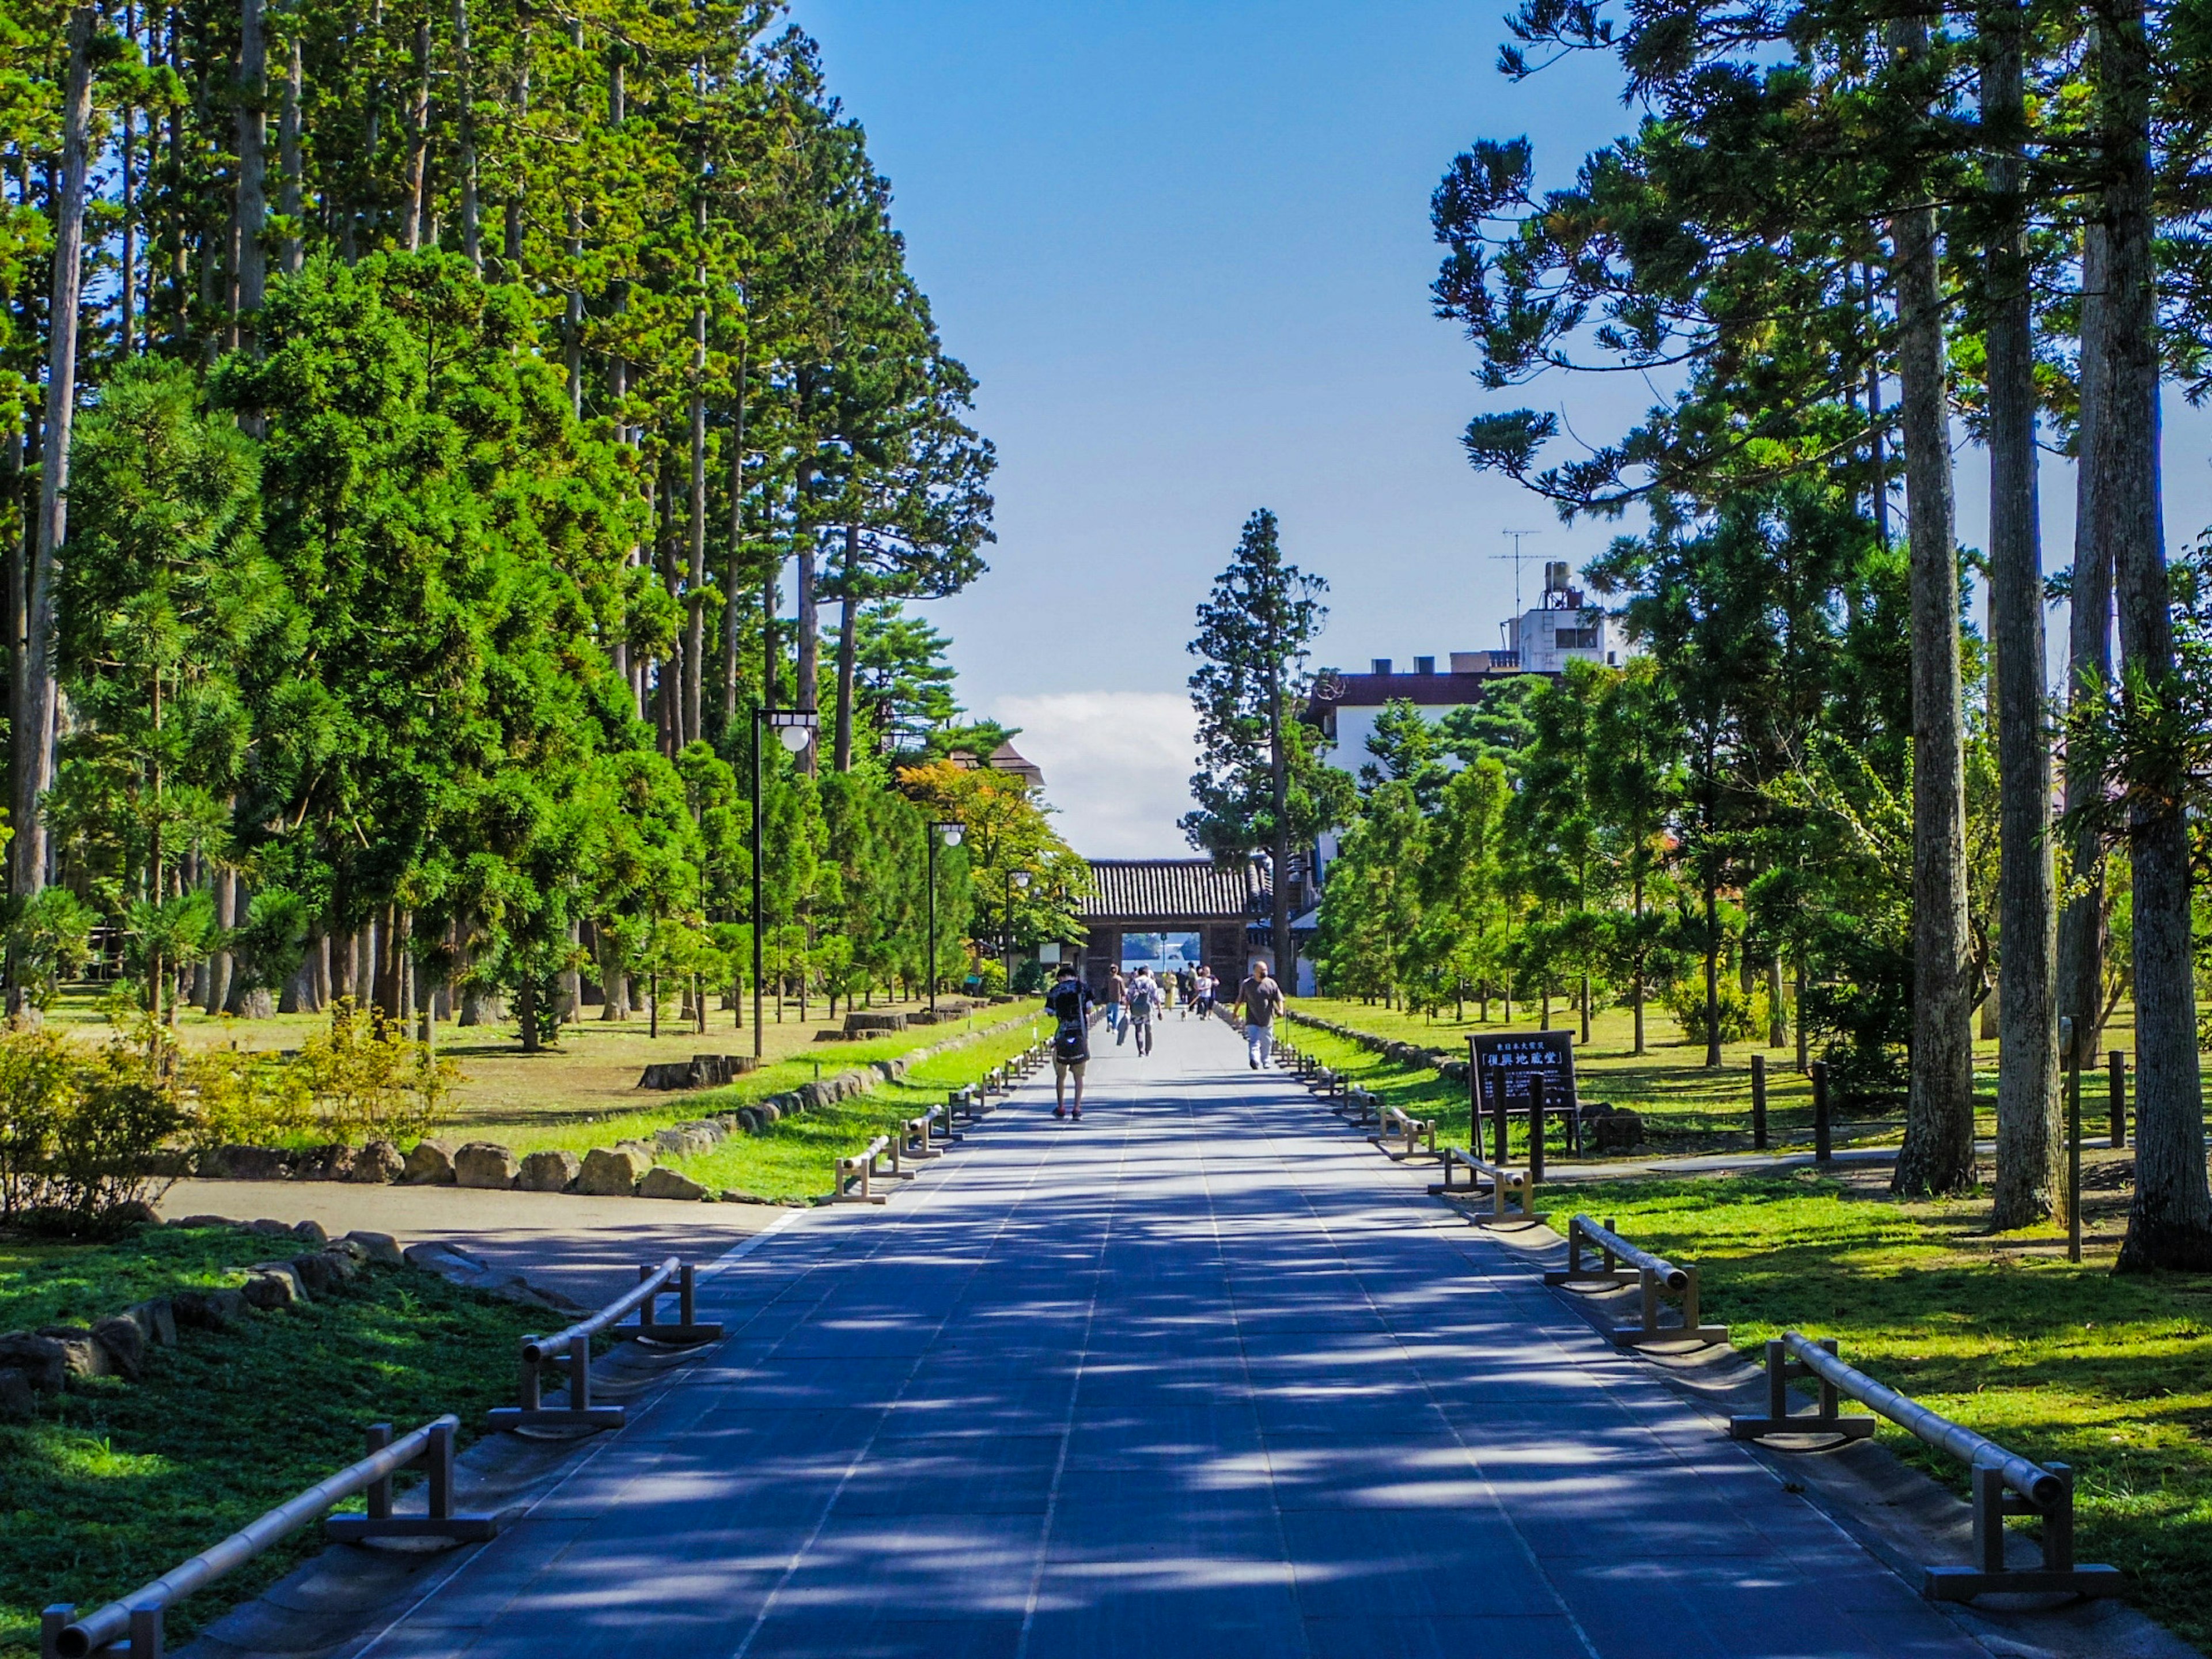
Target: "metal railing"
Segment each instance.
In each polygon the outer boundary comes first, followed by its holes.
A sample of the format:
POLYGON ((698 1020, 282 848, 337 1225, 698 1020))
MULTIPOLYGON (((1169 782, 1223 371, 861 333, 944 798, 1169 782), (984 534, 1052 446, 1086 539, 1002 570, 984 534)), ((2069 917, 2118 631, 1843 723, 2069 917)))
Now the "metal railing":
POLYGON ((1640 1291, 1640 1318, 1638 1325, 1613 1328, 1607 1334, 1617 1346, 1630 1346, 1689 1340, 1711 1344, 1726 1342, 1728 1328, 1701 1322, 1698 1269, 1693 1266, 1678 1266, 1621 1237, 1609 1218, 1602 1226, 1583 1214, 1572 1217, 1568 1231, 1568 1267, 1544 1273, 1546 1284, 1570 1288, 1636 1285, 1640 1291), (1681 1323, 1674 1327, 1660 1322, 1661 1298, 1667 1294, 1680 1297, 1681 1323), (1583 1266, 1583 1251, 1593 1245, 1602 1254, 1602 1266, 1594 1271, 1583 1266))
POLYGON ((1470 1218, 1480 1225, 1502 1225, 1511 1222, 1522 1227, 1534 1226, 1543 1219, 1533 1209, 1536 1183, 1532 1171, 1526 1168, 1515 1168, 1482 1158, 1477 1146, 1456 1147, 1447 1146, 1441 1150, 1443 1182, 1428 1186, 1431 1195, 1457 1194, 1472 1197, 1479 1194, 1478 1176, 1488 1179, 1492 1206, 1487 1212, 1474 1212, 1470 1218), (1464 1185, 1455 1184, 1452 1176, 1455 1166, 1468 1170, 1468 1179, 1464 1185), (1516 1207, 1507 1208, 1509 1198, 1516 1207))
POLYGON ((1385 1151, 1393 1161, 1403 1162, 1421 1155, 1438 1157, 1437 1120, 1415 1117, 1393 1103, 1381 1107, 1381 1128, 1368 1139, 1385 1151), (1402 1141, 1401 1149, 1392 1152, 1385 1143, 1394 1140, 1402 1141), (1419 1144, 1425 1139, 1425 1149, 1419 1144))
POLYGON ((51 1604, 41 1614, 41 1659, 160 1659, 163 1648, 163 1614, 167 1608, 253 1559, 351 1495, 368 1494, 367 1514, 329 1517, 325 1528, 336 1539, 442 1537, 457 1542, 488 1540, 498 1531, 498 1516, 454 1511, 454 1438, 459 1419, 447 1413, 394 1441, 388 1423, 369 1427, 368 1455, 157 1579, 79 1620, 75 1604, 51 1604), (428 1473, 428 1512, 421 1516, 393 1515, 392 1476, 400 1470, 418 1465, 428 1473))
POLYGON ((720 1323, 697 1322, 696 1316, 696 1268, 672 1256, 657 1266, 641 1265, 639 1285, 596 1313, 548 1337, 526 1336, 521 1342, 518 1407, 494 1408, 487 1416, 491 1429, 619 1429, 628 1416, 623 1406, 594 1404, 591 1397, 591 1340, 635 1310, 639 1322, 622 1334, 675 1347, 718 1340, 724 1332, 720 1323), (565 1357, 568 1370, 568 1407, 550 1408, 543 1403, 543 1372, 565 1357), (678 1297, 678 1321, 673 1326, 656 1322, 656 1297, 672 1292, 678 1297))
POLYGON ((1859 1439, 1874 1432, 1873 1418, 1843 1416, 1839 1401, 1846 1396, 1893 1422, 1923 1442, 1970 1465, 1976 1565, 1970 1567, 1925 1568, 1922 1594, 1929 1600, 1966 1601, 1984 1593, 2069 1592, 2092 1597, 2119 1594, 2121 1576, 2112 1566, 2075 1565, 2072 1471, 2066 1464, 2039 1466, 1843 1363, 1832 1340, 1816 1341, 1792 1330, 1766 1344, 1767 1414, 1731 1419, 1729 1432, 1736 1439, 1790 1434, 1836 1435, 1859 1439), (2043 1521, 2042 1566, 2009 1569, 2004 1560, 2004 1519, 2014 1516, 2037 1516, 2043 1521), (1790 1382, 1810 1376, 1820 1383, 1818 1404, 1810 1413, 1790 1411, 1787 1390, 1790 1382))

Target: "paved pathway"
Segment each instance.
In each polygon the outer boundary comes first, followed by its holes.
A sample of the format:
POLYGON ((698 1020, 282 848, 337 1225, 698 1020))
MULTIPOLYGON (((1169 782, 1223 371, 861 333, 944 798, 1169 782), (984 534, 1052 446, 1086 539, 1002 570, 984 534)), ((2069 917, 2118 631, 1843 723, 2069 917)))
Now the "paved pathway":
POLYGON ((1254 1077, 1231 1032, 1170 1021, 1149 1062, 1105 1046, 1084 1124, 1055 1125, 1035 1085, 886 1208, 815 1211, 709 1279, 702 1297, 734 1337, 366 1652, 379 1656, 1865 1656, 1963 1658, 1983 1651, 1772 1474, 1562 1308, 1509 1253, 1425 1199, 1418 1171, 1394 1167, 1274 1073, 1254 1077))

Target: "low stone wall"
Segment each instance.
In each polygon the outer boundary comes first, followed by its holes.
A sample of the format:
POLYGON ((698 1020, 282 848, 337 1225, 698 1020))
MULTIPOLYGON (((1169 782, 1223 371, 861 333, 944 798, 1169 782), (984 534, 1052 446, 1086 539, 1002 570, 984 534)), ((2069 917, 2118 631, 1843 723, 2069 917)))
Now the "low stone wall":
POLYGON ((224 1226, 244 1233, 298 1238, 320 1247, 300 1255, 247 1265, 243 1285, 182 1291, 133 1304, 88 1327, 59 1326, 0 1334, 0 1420, 22 1420, 33 1413, 35 1395, 62 1393, 71 1378, 115 1376, 137 1381, 149 1346, 176 1346, 179 1327, 226 1334, 239 1328, 253 1310, 277 1310, 312 1300, 313 1295, 356 1279, 368 1263, 398 1264, 404 1258, 395 1241, 386 1235, 357 1231, 331 1241, 319 1224, 308 1220, 290 1227, 268 1221, 241 1224, 226 1218, 195 1215, 167 1224, 181 1227, 224 1226))
POLYGON ((201 1155, 193 1173, 204 1179, 334 1180, 368 1183, 423 1184, 699 1201, 745 1195, 715 1193, 657 1160, 708 1152, 734 1133, 760 1133, 779 1121, 867 1093, 884 1082, 898 1080, 921 1060, 1014 1030, 1033 1018, 1028 1012, 806 1084, 731 1111, 660 1129, 648 1139, 627 1139, 578 1155, 562 1150, 520 1154, 500 1142, 429 1136, 404 1153, 391 1141, 371 1141, 358 1148, 336 1145, 302 1151, 244 1146, 219 1147, 201 1155))

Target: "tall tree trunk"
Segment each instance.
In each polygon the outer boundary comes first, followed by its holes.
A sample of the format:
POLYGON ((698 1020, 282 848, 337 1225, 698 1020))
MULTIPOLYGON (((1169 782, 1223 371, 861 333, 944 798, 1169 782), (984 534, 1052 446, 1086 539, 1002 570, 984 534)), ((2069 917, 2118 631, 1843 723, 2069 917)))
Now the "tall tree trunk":
MULTIPOLYGON (((2152 65, 2142 0, 2102 0, 2096 5, 2098 111, 2107 241, 2105 395, 2111 416, 2099 422, 2100 502, 2113 542, 2124 702, 2136 706, 2176 696, 2175 664, 2160 498, 2158 326, 2152 248, 2154 222, 2149 135, 2152 65)), ((2191 883, 2183 765, 2177 750, 2162 744, 2131 759, 2128 783, 2138 1121, 2135 1191, 2118 1266, 2121 1272, 2154 1269, 2212 1270, 2212 1192, 2209 1192, 2192 974, 2191 883)))
MULTIPOLYGON (((510 282, 521 280, 524 237, 524 204, 521 170, 518 168, 503 209, 502 257, 505 264, 504 279, 510 282)), ((515 95, 515 116, 517 127, 526 126, 530 106, 531 80, 531 29, 525 26, 519 37, 515 95)))
MULTIPOLYGON (((127 101, 119 113, 118 150, 122 222, 118 291, 119 354, 126 358, 132 355, 136 338, 134 302, 137 262, 136 139, 137 108, 127 101)), ((135 45, 138 37, 135 0, 127 0, 124 8, 125 33, 135 45)))
MULTIPOLYGON (((47 848, 42 799, 52 779, 56 690, 52 656, 55 614, 54 580, 58 555, 66 538, 70 441, 73 425, 92 91, 90 55, 98 15, 90 6, 73 9, 67 29, 68 57, 63 100, 61 177, 56 202, 49 320, 50 348, 44 426, 44 455, 35 551, 28 576, 23 664, 22 720, 15 735, 12 891, 19 901, 35 896, 46 885, 47 848)), ((10 975, 9 1011, 20 1013, 24 1001, 20 975, 10 975)))
MULTIPOLYGON (((695 307, 692 320, 692 380, 690 404, 689 556, 686 598, 687 615, 682 688, 684 726, 686 741, 698 741, 702 735, 703 668, 705 655, 705 610, 708 595, 706 565, 707 499, 705 387, 707 336, 707 313, 703 304, 695 307)), ((702 203, 700 219, 703 228, 704 210, 702 203)), ((702 287, 706 272, 699 273, 702 287)))
MULTIPOLYGON (((804 532, 796 538, 797 678, 794 703, 801 711, 816 712, 818 708, 818 617, 816 589, 815 549, 811 532, 804 532)), ((815 775, 819 740, 807 748, 800 757, 800 768, 808 776, 815 775)), ((811 483, 811 468, 802 469, 802 478, 811 483)))
POLYGON ((1986 0, 1983 21, 1982 118, 1996 226, 1986 254, 1991 618, 2000 784, 1999 921, 2003 960, 1997 990, 1999 1061, 1994 1225, 2002 1231, 2040 1223, 2064 1202, 2053 958, 2056 895, 2049 832, 2052 780, 2047 726, 2043 578, 2039 540, 2033 343, 2022 175, 2025 130, 2023 55, 2025 18, 2020 0, 1986 0))
POLYGON ((854 687, 857 651, 858 574, 860 532, 857 524, 848 524, 845 530, 843 562, 841 579, 840 635, 837 651, 834 767, 839 773, 850 772, 853 763, 854 687))
MULTIPOLYGON (((2099 492, 2100 469, 2095 463, 2105 416, 2106 234, 2100 219, 2084 226, 2081 272, 2075 534, 2069 605, 2069 724, 2107 697, 2111 672, 2112 546, 2099 492)), ((2106 933, 2104 850, 2097 828, 2086 823, 2075 831, 2069 849, 2069 900, 2059 916, 2056 1006, 2060 1016, 2070 1018, 2085 1054, 2100 1049, 2106 933)), ((2078 730, 2069 746, 2065 771, 2065 811, 2078 815, 2102 795, 2103 769, 2099 757, 2081 748, 2078 730)))
MULTIPOLYGON (((724 578, 722 690, 722 741, 726 750, 733 742, 737 728, 739 676, 739 601, 745 562, 744 556, 744 525, 746 354, 741 346, 736 365, 731 441, 729 552, 724 578)), ((764 699, 772 701, 772 693, 764 692, 764 699)))
POLYGON ((279 126, 280 211, 289 222, 281 252, 281 268, 286 275, 297 274, 302 264, 303 241, 297 230, 303 211, 301 134, 301 102, 303 89, 303 52, 300 21, 295 15, 289 30, 289 58, 281 106, 279 126))
POLYGON ((407 210, 404 232, 406 250, 411 253, 420 251, 429 210, 427 179, 431 91, 431 27, 427 13, 416 28, 414 43, 415 88, 408 118, 408 146, 405 179, 407 210))
MULTIPOLYGON (((204 1011, 211 1016, 221 1014, 229 1004, 234 962, 228 950, 218 950, 209 957, 204 1011)), ((214 873, 212 881, 216 927, 226 934, 239 923, 239 879, 234 871, 219 867, 214 873)))
POLYGON ((1271 938, 1274 969, 1280 980, 1295 986, 1291 958, 1289 872, 1291 843, 1288 807, 1288 761, 1284 708, 1285 665, 1280 641, 1270 639, 1267 668, 1270 787, 1273 821, 1270 888, 1271 938))
POLYGON ((472 63, 467 0, 453 0, 459 144, 459 163, 463 252, 480 276, 483 270, 477 185, 477 152, 473 103, 472 63))
POLYGON ((266 113, 266 61, 263 0, 240 0, 240 52, 234 131, 239 159, 236 201, 238 228, 237 286, 239 325, 242 343, 252 342, 265 294, 266 258, 263 241, 266 219, 265 158, 266 113))
MULTIPOLYGON (((1949 439, 1942 293, 1933 206, 1909 205, 1890 222, 1899 318, 1898 363, 1909 529, 1913 728, 1913 1034, 1905 1137, 1893 1177, 1893 1190, 1907 1194, 1960 1192, 1973 1181, 1972 974, 1964 851, 1964 713, 1959 635, 1960 592, 1949 439)), ((1928 47, 1926 19, 1913 16, 1893 25, 1893 37, 1906 56, 1923 56, 1928 47)))

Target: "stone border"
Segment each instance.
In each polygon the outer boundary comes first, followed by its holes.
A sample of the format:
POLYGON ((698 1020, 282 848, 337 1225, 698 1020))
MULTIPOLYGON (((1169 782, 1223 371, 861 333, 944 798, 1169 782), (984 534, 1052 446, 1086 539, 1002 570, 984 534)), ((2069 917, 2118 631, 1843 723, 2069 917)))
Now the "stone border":
POLYGON ((398 1265, 408 1259, 389 1235, 358 1231, 332 1241, 319 1224, 308 1219, 292 1226, 271 1220, 246 1221, 201 1214, 163 1224, 176 1227, 232 1229, 246 1235, 303 1239, 321 1248, 294 1257, 261 1261, 235 1270, 246 1275, 242 1285, 181 1291, 143 1301, 85 1327, 56 1325, 0 1334, 0 1420, 24 1420, 33 1413, 36 1395, 62 1393, 70 1378, 118 1376, 134 1382, 140 1376, 148 1345, 176 1347, 179 1327, 227 1334, 239 1328, 250 1310, 275 1310, 312 1300, 313 1294, 354 1280, 368 1264, 398 1265))
POLYGON ((1011 1032, 1036 1018, 1026 1012, 750 1103, 732 1111, 683 1122, 655 1132, 650 1139, 626 1139, 578 1155, 559 1149, 519 1154, 503 1144, 486 1139, 459 1143, 449 1137, 426 1137, 404 1155, 395 1142, 374 1139, 358 1148, 334 1145, 295 1153, 269 1147, 224 1146, 202 1155, 196 1173, 202 1179, 331 1180, 368 1184, 414 1184, 695 1201, 765 1202, 735 1189, 715 1193, 658 1159, 706 1153, 735 1133, 760 1134, 780 1121, 871 1092, 883 1083, 897 1081, 918 1062, 1011 1032))

